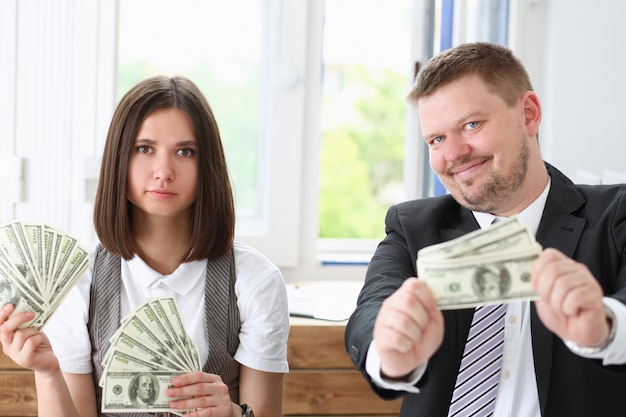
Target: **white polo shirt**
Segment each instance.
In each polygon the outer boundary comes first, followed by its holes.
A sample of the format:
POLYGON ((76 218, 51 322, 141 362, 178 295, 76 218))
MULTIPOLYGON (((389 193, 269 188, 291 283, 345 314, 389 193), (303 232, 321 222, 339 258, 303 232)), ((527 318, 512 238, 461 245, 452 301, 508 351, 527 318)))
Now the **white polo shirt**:
MULTIPOLYGON (((241 364, 260 371, 281 373, 288 372, 287 355, 287 339, 289 331, 289 317, 285 284, 280 270, 257 250, 243 243, 235 242, 234 251, 236 277, 235 288, 241 321, 240 344, 233 358, 241 364)), ((171 275, 163 275, 153 270, 140 258, 136 256, 129 261, 121 260, 121 314, 122 318, 148 298, 159 296, 172 296, 176 301, 187 331, 198 348, 202 363, 207 356, 209 347, 205 324, 204 289, 207 260, 182 263, 171 275)), ((50 340, 63 372, 83 374, 92 372, 91 344, 87 328, 92 272, 91 267, 79 281, 43 329, 50 340)), ((92 267, 97 245, 89 246, 92 267)))

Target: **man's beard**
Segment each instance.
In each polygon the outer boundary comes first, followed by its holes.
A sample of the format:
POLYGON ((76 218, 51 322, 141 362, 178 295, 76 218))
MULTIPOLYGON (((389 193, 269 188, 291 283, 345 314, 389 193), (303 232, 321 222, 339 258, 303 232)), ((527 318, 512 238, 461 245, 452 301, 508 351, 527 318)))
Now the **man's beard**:
POLYGON ((514 163, 513 169, 505 176, 492 171, 486 175, 490 177, 477 179, 483 183, 479 189, 472 193, 464 191, 473 185, 474 180, 467 181, 463 184, 459 185, 450 192, 460 204, 471 210, 476 211, 490 213, 497 213, 502 206, 508 202, 512 194, 518 190, 524 182, 527 174, 529 155, 529 149, 525 138, 521 138, 520 145, 517 151, 518 158, 514 163))

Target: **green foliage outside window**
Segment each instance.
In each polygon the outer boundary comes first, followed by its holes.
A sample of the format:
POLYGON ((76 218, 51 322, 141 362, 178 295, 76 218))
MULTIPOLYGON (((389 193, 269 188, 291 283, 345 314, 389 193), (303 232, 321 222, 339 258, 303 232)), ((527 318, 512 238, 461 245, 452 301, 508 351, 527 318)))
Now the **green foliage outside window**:
MULTIPOLYGON (((387 70, 375 71, 356 66, 346 66, 339 69, 340 81, 338 90, 332 94, 324 94, 322 110, 323 132, 320 165, 319 234, 320 238, 379 239, 384 235, 383 221, 386 211, 390 205, 399 201, 402 188, 406 107, 404 99, 407 91, 406 76, 387 70)), ((250 104, 259 103, 259 79, 254 75, 242 82, 226 84, 213 73, 205 61, 185 74, 198 85, 208 98, 219 124, 234 187, 237 210, 255 210, 257 203, 257 143, 259 132, 258 107, 250 104)), ((135 84, 146 77, 163 73, 142 61, 120 66, 118 89, 119 98, 135 84)), ((248 74, 258 74, 258 70, 251 70, 248 74)))
POLYGON ((407 91, 406 76, 387 70, 376 71, 356 66, 341 68, 339 92, 324 95, 322 108, 323 138, 320 167, 319 234, 321 238, 355 238, 378 239, 384 235, 384 217, 389 206, 401 200, 403 195, 403 169, 406 110, 405 98, 407 91))

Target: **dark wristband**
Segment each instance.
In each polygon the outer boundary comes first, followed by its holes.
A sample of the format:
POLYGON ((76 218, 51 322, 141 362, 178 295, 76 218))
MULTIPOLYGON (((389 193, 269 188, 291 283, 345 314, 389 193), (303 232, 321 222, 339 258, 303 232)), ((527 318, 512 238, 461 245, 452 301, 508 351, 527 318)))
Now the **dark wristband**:
POLYGON ((241 404, 240 406, 242 410, 242 417, 254 417, 254 413, 251 407, 246 404, 241 404))

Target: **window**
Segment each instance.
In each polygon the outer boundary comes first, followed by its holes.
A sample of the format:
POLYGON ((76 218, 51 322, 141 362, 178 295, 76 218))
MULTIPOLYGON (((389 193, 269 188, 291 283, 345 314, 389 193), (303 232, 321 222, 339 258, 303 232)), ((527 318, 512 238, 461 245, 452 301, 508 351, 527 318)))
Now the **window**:
POLYGON ((221 1, 181 0, 173 8, 170 0, 131 0, 120 2, 118 54, 118 100, 139 81, 154 75, 186 75, 198 85, 207 97, 218 122, 234 186, 238 220, 245 230, 255 229, 267 215, 264 200, 268 186, 266 159, 269 139, 264 130, 267 107, 260 104, 267 101, 268 71, 268 10, 263 8, 264 2, 244 0, 221 1))
POLYGON ((327 266, 356 264, 363 266, 367 264, 377 244, 384 236, 384 220, 387 209, 392 205, 405 200, 422 196, 425 153, 418 133, 415 109, 408 105, 404 99, 414 79, 417 62, 425 58, 425 41, 429 26, 426 13, 428 2, 409 0, 389 2, 364 2, 356 0, 326 1, 324 20, 323 67, 320 163, 319 223, 317 251, 319 263, 327 266), (356 9, 359 17, 355 19, 356 9))
MULTIPOLYGON (((432 51, 434 11, 444 3, 470 15, 470 4, 506 4, 501 1, 403 0, 394 1, 314 0, 178 0, 174 8, 164 0, 144 0, 63 2, 54 0, 35 2, 0 1, 0 56, 2 60, 0 83, 7 94, 0 97, 0 162, 0 181, 7 192, 0 206, 3 220, 43 221, 70 232, 86 243, 93 241, 92 202, 100 157, 113 109, 124 91, 142 78, 155 73, 185 73, 203 88, 220 123, 234 184, 238 213, 237 238, 258 248, 280 266, 288 280, 320 279, 347 278, 363 278, 363 269, 383 232, 384 212, 391 203, 432 193, 424 174, 429 172, 415 111, 403 100, 415 74, 415 62, 423 62, 432 51)), ((484 9, 472 14, 483 19, 484 9)))
POLYGON ((191 0, 180 0, 174 9, 167 0, 127 0, 119 4, 118 97, 138 81, 153 74, 185 74, 196 82, 206 94, 219 123, 234 187, 238 220, 237 238, 251 243, 284 268, 300 268, 305 256, 315 262, 315 251, 327 251, 321 260, 329 262, 329 252, 340 252, 330 262, 351 263, 356 255, 357 263, 367 262, 377 241, 384 236, 382 221, 390 204, 407 199, 404 162, 409 111, 403 99, 413 79, 412 32, 414 0, 362 2, 358 0, 308 1, 235 0, 230 2, 191 0), (311 205, 305 207, 306 193, 319 184, 311 205), (321 237, 320 245, 303 248, 305 240, 317 241, 321 237))
POLYGON ((196 0, 179 0, 173 8, 170 0, 129 0, 120 2, 118 55, 119 59, 119 97, 141 79, 155 74, 184 75, 193 80, 204 92, 218 121, 233 185, 237 215, 237 239, 246 241, 259 249, 281 266, 297 265, 298 247, 294 242, 298 239, 300 168, 303 111, 307 1, 250 0, 214 1, 196 0))
POLYGON ((407 114, 407 106, 403 99, 411 85, 414 73, 411 58, 411 0, 389 2, 350 0, 334 0, 325 2, 323 46, 323 70, 321 120, 321 138, 319 212, 319 237, 341 239, 381 239, 385 234, 381 222, 389 206, 406 199, 404 180, 404 157, 407 114))

